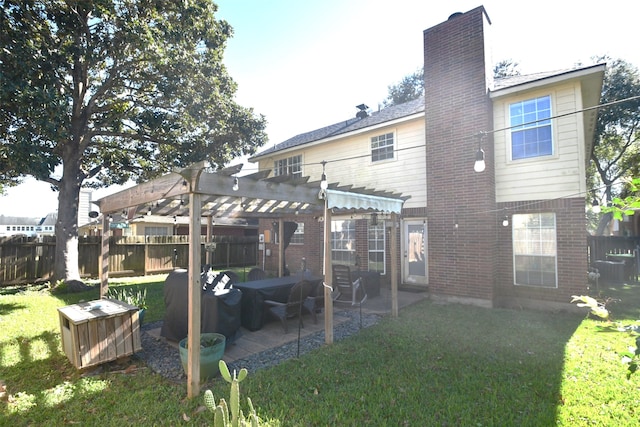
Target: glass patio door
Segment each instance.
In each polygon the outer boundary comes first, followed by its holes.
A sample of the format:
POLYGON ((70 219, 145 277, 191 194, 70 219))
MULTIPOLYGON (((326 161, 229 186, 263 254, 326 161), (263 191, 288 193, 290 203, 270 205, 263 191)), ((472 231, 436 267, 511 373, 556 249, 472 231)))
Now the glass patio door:
POLYGON ((428 267, 427 244, 427 225, 425 221, 421 220, 404 220, 403 235, 403 283, 406 284, 419 286, 428 284, 428 267))

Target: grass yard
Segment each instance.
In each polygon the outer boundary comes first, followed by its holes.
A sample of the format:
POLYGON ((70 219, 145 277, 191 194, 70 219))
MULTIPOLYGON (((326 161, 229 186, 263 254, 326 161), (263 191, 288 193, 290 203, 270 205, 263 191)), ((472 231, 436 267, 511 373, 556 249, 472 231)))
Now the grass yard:
MULTIPOLYGON (((461 305, 440 305, 427 301, 401 311, 398 319, 389 318, 355 336, 272 368, 250 373, 241 384, 241 403, 250 396, 260 417, 273 425, 294 426, 359 425, 392 426, 640 426, 640 373, 627 379, 627 366, 621 362, 620 354, 636 341, 632 335, 614 330, 620 325, 634 324, 640 317, 640 287, 636 285, 604 290, 601 296, 620 300, 607 304, 613 316, 610 321, 593 320, 585 315, 495 309, 491 310, 461 305)), ((47 290, 18 292, 0 289, 0 376, 7 393, 1 403, 0 425, 22 426, 41 425, 211 425, 213 417, 202 410, 202 398, 186 399, 186 384, 175 384, 149 371, 134 357, 122 367, 112 362, 96 375, 82 375, 68 361, 61 349, 57 307, 97 298, 97 289, 81 294, 52 296, 47 290), (131 363, 139 369, 126 370, 131 363)), ((147 288, 148 307, 145 322, 163 319, 162 276, 115 281, 111 285, 147 288)), ((202 387, 212 389, 216 398, 228 396, 228 387, 220 378, 202 387)))

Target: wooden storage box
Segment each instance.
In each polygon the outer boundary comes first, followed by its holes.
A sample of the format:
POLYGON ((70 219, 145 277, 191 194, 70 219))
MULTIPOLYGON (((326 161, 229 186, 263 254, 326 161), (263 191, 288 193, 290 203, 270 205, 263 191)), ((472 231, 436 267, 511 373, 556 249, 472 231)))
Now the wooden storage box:
POLYGON ((74 366, 81 369, 111 361, 130 355, 142 349, 140 337, 138 313, 139 308, 114 299, 102 299, 58 308, 60 322, 62 346, 65 353, 74 366))

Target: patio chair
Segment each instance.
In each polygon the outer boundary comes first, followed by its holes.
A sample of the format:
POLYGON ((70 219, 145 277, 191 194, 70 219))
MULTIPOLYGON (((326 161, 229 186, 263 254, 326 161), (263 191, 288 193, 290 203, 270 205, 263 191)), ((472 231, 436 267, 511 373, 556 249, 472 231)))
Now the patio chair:
POLYGON ((264 301, 268 313, 281 321, 285 333, 288 333, 287 319, 299 318, 300 326, 304 327, 302 321, 303 304, 310 292, 311 292, 312 286, 310 282, 306 280, 301 280, 294 285, 291 289, 286 303, 269 300, 264 301))
POLYGON ((349 303, 353 306, 360 306, 367 300, 367 294, 360 277, 354 281, 351 279, 351 272, 349 266, 336 264, 332 266, 332 273, 334 294, 333 301, 340 303, 349 303))
POLYGON ((309 295, 304 302, 303 307, 303 311, 311 314, 314 321, 317 325, 317 313, 321 313, 320 312, 324 304, 324 292, 323 281, 321 280, 313 287, 309 295))
POLYGON ((258 267, 253 267, 249 272, 247 276, 248 281, 260 280, 263 279, 267 278, 267 276, 266 272, 262 269, 258 267))

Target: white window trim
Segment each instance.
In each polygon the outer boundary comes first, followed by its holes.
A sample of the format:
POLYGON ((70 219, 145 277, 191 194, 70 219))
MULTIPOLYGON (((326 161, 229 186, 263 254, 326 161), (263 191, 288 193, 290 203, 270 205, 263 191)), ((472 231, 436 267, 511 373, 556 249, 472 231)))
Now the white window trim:
MULTIPOLYGON (((512 266, 513 282, 514 286, 526 287, 540 289, 558 289, 558 245, 557 222, 557 215, 553 212, 537 212, 539 213, 521 214, 513 214, 516 215, 526 215, 541 214, 552 213, 554 216, 555 248, 554 262, 555 276, 555 284, 552 286, 527 284, 517 283, 516 276, 516 252, 514 246, 515 230, 512 226, 512 235, 511 239, 512 253, 512 266)), ((535 256, 537 254, 527 254, 535 256)), ((539 254, 537 255, 544 256, 539 254)))
POLYGON ((367 269, 370 270, 369 259, 369 254, 373 252, 374 253, 382 253, 383 255, 382 267, 381 275, 386 275, 386 257, 387 259, 386 252, 386 229, 384 220, 379 220, 379 224, 382 228, 382 250, 373 250, 369 249, 369 230, 370 224, 368 220, 367 225, 367 269))
POLYGON ((505 131, 505 158, 508 165, 518 165, 524 163, 540 163, 554 161, 559 158, 559 146, 558 139, 559 137, 556 124, 556 119, 553 118, 557 110, 557 96, 555 91, 544 91, 518 96, 504 101, 504 122, 507 128, 505 131), (551 117, 552 153, 551 155, 523 158, 514 160, 512 157, 512 136, 510 108, 511 104, 528 100, 540 98, 545 96, 549 96, 551 105, 551 117))
POLYGON ((285 160, 287 160, 288 166, 287 164, 287 169, 291 168, 290 167, 289 164, 289 160, 295 157, 300 157, 300 171, 299 175, 292 175, 295 176, 304 176, 304 172, 303 167, 304 163, 304 159, 302 154, 293 154, 295 155, 291 155, 277 159, 273 161, 273 168, 274 176, 279 176, 275 174, 278 172, 278 167, 277 169, 275 163, 285 160))
POLYGON ((376 165, 383 164, 389 162, 396 161, 397 157, 396 153, 398 149, 398 144, 397 133, 395 129, 391 129, 393 130, 380 131, 373 135, 369 135, 368 139, 369 163, 372 165, 376 165), (373 149, 371 146, 373 138, 383 136, 381 135, 393 134, 393 153, 392 157, 384 159, 378 160, 373 161, 373 149))

